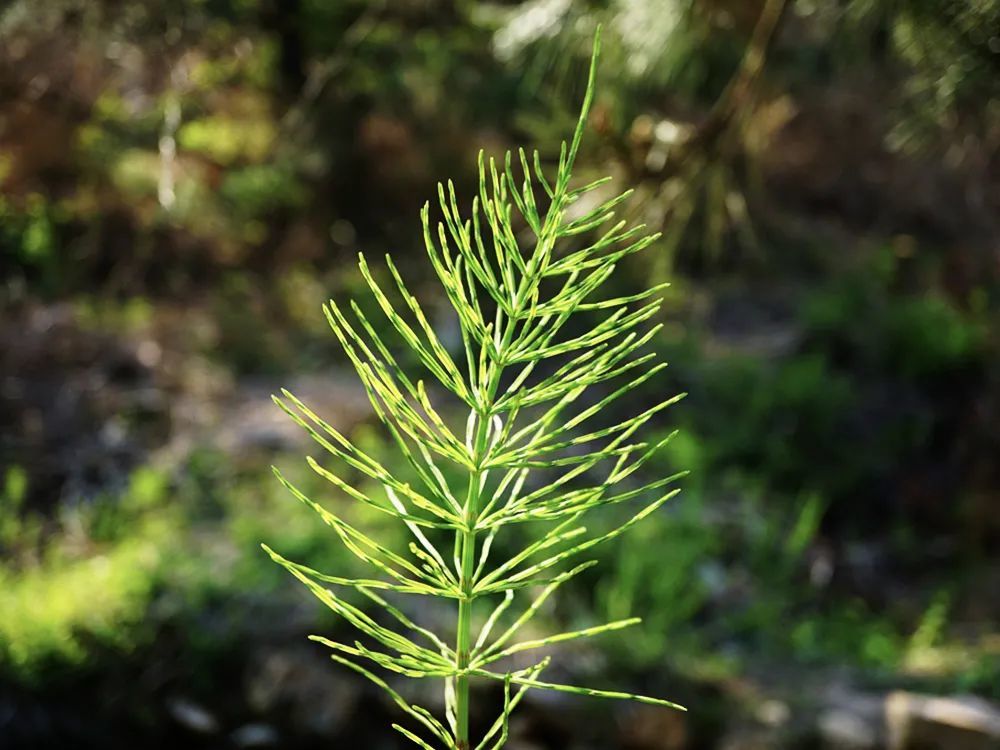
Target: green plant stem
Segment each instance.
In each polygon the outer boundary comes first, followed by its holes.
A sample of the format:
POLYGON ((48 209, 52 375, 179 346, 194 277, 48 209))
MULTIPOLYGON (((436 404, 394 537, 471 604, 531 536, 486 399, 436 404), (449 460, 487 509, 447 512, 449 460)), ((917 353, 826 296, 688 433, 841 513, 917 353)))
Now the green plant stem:
MULTIPOLYGON (((471 614, 473 599, 476 534, 475 527, 479 507, 483 471, 477 470, 471 475, 464 513, 466 529, 459 534, 462 555, 460 585, 463 595, 459 602, 456 651, 458 669, 466 669, 469 665, 471 642, 471 614)), ((455 683, 457 743, 458 750, 469 750, 469 676, 458 675, 455 683)), ((486 449, 488 419, 479 414, 474 446, 474 454, 477 462, 481 460, 486 449)))
MULTIPOLYGON (((564 184, 563 191, 558 191, 546 214, 536 245, 514 295, 512 315, 505 323, 497 351, 498 359, 491 363, 484 400, 476 414, 477 424, 473 450, 474 460, 477 466, 484 460, 488 447, 488 430, 494 401, 504 368, 503 356, 513 339, 519 314, 534 281, 543 244, 551 239, 549 235, 554 217, 558 217, 563 204, 564 184)), ((475 528, 481 503, 481 493, 484 474, 482 468, 471 473, 464 513, 465 529, 458 534, 457 544, 461 544, 461 565, 460 588, 463 594, 459 602, 456 645, 457 667, 461 671, 469 666, 471 639, 471 613, 473 601, 476 533, 475 528)), ((455 680, 456 741, 458 750, 469 750, 469 676, 460 673, 455 680)), ((588 93, 566 165, 566 172, 571 168, 590 104, 588 93)), ((596 59, 591 64, 588 92, 592 89, 596 59)))
MULTIPOLYGON (((471 592, 471 581, 474 563, 475 531, 461 532, 462 556, 462 572, 460 583, 464 596, 459 602, 456 651, 457 655, 457 665, 460 670, 468 667, 471 642, 471 611, 473 598, 471 592)), ((456 737, 458 750, 468 750, 470 746, 469 741, 469 677, 465 675, 458 675, 455 682, 456 737)))
MULTIPOLYGON (((457 664, 459 671, 469 667, 471 640, 471 612, 474 599, 474 573, 476 561, 476 524, 481 503, 481 494, 484 470, 478 469, 471 474, 464 512, 465 530, 459 533, 458 542, 461 546, 461 574, 459 583, 463 596, 459 601, 456 646, 457 664)), ((487 451, 488 429, 492 414, 491 410, 503 369, 502 365, 493 365, 487 388, 486 412, 476 414, 477 423, 474 441, 474 460, 478 466, 483 460, 487 451)), ((460 674, 455 682, 456 740, 458 750, 468 750, 471 746, 469 739, 469 676, 460 674)), ((499 348, 501 352, 509 345, 515 328, 514 321, 510 321, 505 330, 499 348)), ((515 302, 516 308, 526 282, 522 280, 515 302)))

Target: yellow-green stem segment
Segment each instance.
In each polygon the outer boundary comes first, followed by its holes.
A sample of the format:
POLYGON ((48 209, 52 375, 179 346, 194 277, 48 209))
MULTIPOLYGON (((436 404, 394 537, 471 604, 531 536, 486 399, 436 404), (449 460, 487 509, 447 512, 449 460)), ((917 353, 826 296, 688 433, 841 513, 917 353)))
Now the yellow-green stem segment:
MULTIPOLYGON (((471 644, 471 614, 473 599, 476 539, 475 527, 481 502, 483 470, 478 469, 471 474, 464 510, 465 531, 459 532, 458 542, 461 552, 461 572, 459 584, 463 595, 459 602, 456 646, 457 666, 460 671, 469 667, 471 644)), ((465 675, 458 675, 455 682, 456 742, 458 750, 470 750, 469 729, 469 678, 465 675)), ((489 415, 478 413, 473 449, 476 465, 483 461, 487 448, 489 415)), ((499 368, 496 369, 488 389, 490 400, 494 396, 499 379, 499 368)))
MULTIPOLYGON (((476 553, 476 524, 480 507, 484 470, 477 468, 471 475, 464 509, 465 530, 459 532, 457 542, 461 551, 461 572, 459 584, 463 595, 459 602, 456 645, 457 666, 460 671, 469 667, 471 644, 471 614, 474 597, 476 553)), ((473 461, 479 467, 484 462, 488 448, 488 429, 492 414, 489 410, 497 391, 504 365, 499 362, 494 364, 486 389, 486 410, 475 413, 477 422, 473 446, 473 461)), ((458 675, 455 681, 456 741, 458 750, 470 750, 469 729, 469 679, 467 675, 458 675)), ((510 343, 514 332, 516 320, 510 320, 497 351, 502 353, 510 343)), ((515 302, 515 309, 519 306, 526 280, 522 280, 515 302)))
MULTIPOLYGON (((562 195, 556 195, 548 211, 537 244, 514 296, 512 313, 505 327, 497 348, 498 361, 494 362, 485 391, 485 399, 476 413, 477 422, 473 447, 473 461, 478 468, 484 462, 488 448, 488 428, 493 414, 491 410, 504 367, 503 356, 511 342, 518 322, 518 317, 534 275, 543 261, 540 251, 547 239, 550 224, 563 208, 562 195)), ((462 597, 459 601, 456 646, 457 667, 459 671, 467 669, 470 661, 472 604, 474 600, 476 553, 476 525, 480 508, 484 469, 477 468, 471 475, 463 514, 465 529, 457 534, 456 543, 461 551, 461 573, 459 581, 462 597)), ((469 727, 469 676, 460 674, 455 678, 456 750, 470 750, 469 727)), ((565 169, 567 173, 571 167, 590 105, 590 93, 593 88, 599 42, 599 31, 591 64, 588 91, 565 169)))

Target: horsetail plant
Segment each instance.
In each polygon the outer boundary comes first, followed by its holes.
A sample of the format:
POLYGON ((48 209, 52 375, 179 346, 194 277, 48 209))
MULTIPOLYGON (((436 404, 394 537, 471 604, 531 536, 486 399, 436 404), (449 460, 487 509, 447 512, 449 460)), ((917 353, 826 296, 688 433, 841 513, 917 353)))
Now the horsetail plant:
POLYGON ((514 668, 508 656, 632 626, 639 617, 518 642, 515 637, 559 587, 596 563, 577 559, 600 543, 616 538, 657 510, 679 490, 667 488, 680 474, 643 483, 628 481, 670 437, 647 444, 631 437, 678 396, 606 427, 581 427, 617 406, 616 401, 661 371, 652 353, 640 353, 660 326, 645 327, 658 310, 660 285, 634 295, 593 301, 592 297, 622 259, 651 245, 658 237, 620 220, 608 227, 628 192, 571 216, 570 207, 610 179, 571 189, 569 181, 591 107, 600 42, 597 32, 583 106, 570 144, 563 143, 554 179, 546 178, 537 150, 530 161, 522 148, 501 163, 479 156, 479 193, 463 220, 452 183, 438 186, 442 221, 433 226, 428 203, 421 212, 426 253, 457 316, 465 355, 464 365, 452 357, 388 255, 385 263, 406 309, 393 302, 361 255, 359 268, 379 307, 424 369, 469 411, 464 438, 455 433, 424 383, 400 364, 361 308, 352 301, 349 313, 333 300, 324 307, 326 317, 362 381, 377 417, 388 431, 414 479, 413 484, 357 446, 286 390, 274 401, 326 451, 385 491, 366 494, 310 457, 308 465, 346 495, 399 521, 411 538, 407 552, 394 551, 303 494, 275 468, 278 480, 333 528, 346 548, 374 570, 371 578, 355 579, 320 573, 263 548, 326 605, 368 638, 344 644, 313 636, 332 650, 331 658, 377 684, 419 726, 422 736, 399 724, 392 727, 422 749, 498 750, 506 743, 509 717, 528 689, 538 688, 681 708, 667 700, 541 681, 548 657, 514 668), (457 614, 454 641, 416 623, 399 605, 397 594, 452 600, 457 614), (498 680, 504 693, 503 711, 474 746, 470 737, 470 679, 498 680), (445 721, 407 700, 374 670, 444 681, 445 721), (611 531, 590 536, 580 522, 589 511, 643 497, 647 504, 611 531), (584 333, 559 334, 578 310, 607 316, 584 333), (541 529, 524 546, 498 536, 518 523, 541 529), (346 588, 361 594, 386 616, 377 619, 335 591, 346 588), (573 408, 593 386, 625 380, 582 407, 573 408), (569 253, 561 245, 599 230, 598 239, 569 253), (523 252, 514 216, 534 238, 523 252), (492 560, 502 545, 517 550, 504 560, 492 560), (488 615, 474 623, 473 607, 485 603, 488 615))

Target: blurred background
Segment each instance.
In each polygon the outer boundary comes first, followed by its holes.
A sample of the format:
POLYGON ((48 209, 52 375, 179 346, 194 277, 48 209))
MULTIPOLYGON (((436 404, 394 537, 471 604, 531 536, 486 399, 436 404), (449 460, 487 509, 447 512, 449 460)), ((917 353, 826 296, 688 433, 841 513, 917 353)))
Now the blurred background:
MULTIPOLYGON (((417 210, 449 176, 470 196, 478 148, 537 147, 551 165, 578 109, 594 27, 605 25, 605 52, 577 179, 616 175, 615 188, 635 187, 626 214, 664 232, 663 240, 620 270, 616 283, 624 293, 670 279, 661 335, 655 340, 670 374, 633 396, 639 405, 665 393, 690 393, 654 430, 682 429, 651 470, 691 469, 681 496, 622 543, 600 548, 601 565, 543 615, 545 627, 578 626, 636 611, 646 618, 640 629, 557 652, 561 679, 664 696, 691 706, 689 714, 533 692, 512 728, 511 750, 846 748, 995 748, 1000 741, 1000 533, 1000 2, 993 0, 637 0, 7 0, 0 5, 0 748, 397 748, 393 707, 303 639, 310 631, 335 636, 346 630, 260 552, 259 541, 324 571, 353 565, 328 529, 273 481, 272 463, 378 534, 399 534, 307 476, 304 435, 271 405, 268 395, 285 385, 374 455, 393 455, 319 310, 323 300, 361 292, 355 254, 390 251, 444 327, 451 324, 423 255, 417 210)), ((499 707, 500 696, 484 687, 476 696, 482 719, 499 707)))

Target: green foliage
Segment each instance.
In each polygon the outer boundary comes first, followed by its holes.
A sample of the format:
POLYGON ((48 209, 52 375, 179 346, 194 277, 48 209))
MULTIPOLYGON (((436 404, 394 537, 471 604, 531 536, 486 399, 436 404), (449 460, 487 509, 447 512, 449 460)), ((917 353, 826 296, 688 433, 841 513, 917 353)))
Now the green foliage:
POLYGON ((975 140, 977 136, 990 140, 991 123, 997 118, 996 88, 997 50, 1000 46, 1000 1, 987 0, 847 0, 841 3, 826 3, 806 0, 798 4, 799 14, 812 20, 822 37, 829 34, 827 53, 838 67, 871 69, 887 63, 895 82, 896 96, 886 102, 891 127, 887 141, 893 149, 913 154, 930 146, 940 146, 940 135, 949 131, 954 148, 961 148, 954 137, 959 131, 975 140))
POLYGON ((99 296, 81 296, 73 301, 75 318, 83 329, 95 331, 112 331, 126 336, 149 329, 154 313, 153 305, 149 299, 137 296, 123 300, 117 300, 99 296))
POLYGON ((3 476, 3 485, 0 489, 0 549, 8 555, 22 547, 32 547, 37 541, 40 525, 23 517, 23 506, 28 487, 27 472, 20 466, 12 466, 7 468, 3 476))
POLYGON ((303 187, 294 173, 285 165, 260 164, 229 171, 224 178, 221 188, 221 194, 232 206, 234 211, 247 218, 255 218, 279 209, 293 208, 301 204, 304 199, 303 187))
POLYGON ((146 541, 129 540, 110 549, 102 555, 75 560, 51 560, 25 571, 14 572, 0 567, 0 607, 5 614, 0 620, 0 663, 15 674, 30 679, 52 661, 75 663, 83 662, 88 653, 88 644, 95 642, 114 647, 126 647, 133 643, 133 628, 140 623, 151 593, 152 573, 159 560, 157 549, 146 541))
MULTIPOLYGON (((364 567, 346 550, 330 544, 324 529, 288 501, 282 485, 270 481, 270 472, 248 469, 231 476, 207 477, 204 491, 208 496, 202 504, 202 511, 218 516, 218 535, 227 542, 217 550, 205 549, 204 554, 210 558, 219 553, 214 575, 207 576, 191 570, 193 576, 201 576, 201 580, 183 581, 184 587, 196 589, 202 586, 219 591, 228 597, 277 591, 285 581, 282 571, 256 553, 261 538, 266 536, 290 555, 311 559, 318 566, 361 573, 364 567)), ((364 506, 353 506, 343 510, 342 515, 348 522, 376 530, 382 539, 393 544, 402 541, 403 533, 384 515, 364 506)), ((325 480, 314 472, 304 470, 294 473, 295 484, 311 495, 320 493, 327 487, 325 480)), ((200 459, 217 471, 224 466, 224 457, 208 452, 200 459)), ((356 432, 351 439, 359 439, 356 432)))
POLYGON ((927 438, 939 425, 931 403, 947 388, 966 383, 991 366, 988 318, 974 304, 964 310, 940 291, 899 291, 912 269, 901 270, 893 252, 880 250, 856 270, 841 274, 803 297, 796 315, 784 324, 795 346, 770 358, 751 351, 668 344, 667 356, 684 362, 684 379, 691 382, 693 406, 681 415, 691 454, 685 464, 701 475, 725 478, 734 474, 776 495, 775 502, 794 502, 800 493, 818 493, 835 506, 855 502, 905 461, 924 454, 927 438), (890 388, 898 398, 886 398, 890 388))
POLYGON ((930 295, 902 300, 891 309, 886 322, 887 347, 885 353, 887 361, 894 363, 898 372, 907 377, 919 378, 937 375, 973 362, 984 340, 984 329, 959 312, 951 303, 942 297, 930 295))
POLYGON ((912 632, 897 613, 878 610, 856 598, 824 599, 811 577, 809 560, 827 504, 818 494, 766 504, 761 491, 729 480, 729 492, 743 499, 715 514, 696 496, 688 499, 680 510, 645 524, 634 537, 649 533, 649 542, 624 544, 615 549, 598 587, 598 604, 611 616, 625 607, 651 613, 642 632, 633 635, 626 646, 613 650, 614 663, 648 667, 668 662, 683 672, 696 676, 725 649, 737 672, 760 657, 786 659, 811 666, 850 665, 881 673, 898 672, 910 663, 925 659, 935 645, 946 642, 947 598, 936 597, 912 632), (670 544, 654 544, 654 540, 671 539, 670 544))
POLYGON ((894 51, 912 72, 905 86, 904 115, 893 134, 893 145, 906 148, 924 144, 934 129, 952 127, 957 115, 972 113, 980 118, 986 132, 998 114, 996 98, 997 54, 1000 47, 1000 3, 995 0, 978 0, 974 2, 962 2, 958 0, 907 0, 887 9, 894 51))
MULTIPOLYGON (((62 510, 55 520, 44 521, 39 513, 26 510, 27 474, 18 467, 8 469, 0 486, 0 609, 0 672, 19 681, 41 684, 54 676, 99 665, 101 656, 131 653, 148 645, 164 622, 176 627, 192 644, 210 637, 213 606, 228 618, 249 597, 277 595, 284 578, 271 562, 256 553, 258 540, 265 534, 290 552, 342 570, 349 569, 354 557, 329 543, 322 530, 287 503, 284 491, 256 470, 229 471, 222 455, 199 449, 184 465, 177 478, 149 465, 134 470, 123 489, 62 510)), ((380 536, 391 540, 398 531, 386 518, 363 507, 346 514, 352 521, 379 529, 380 536)), ((309 471, 294 478, 312 493, 325 481, 309 471)))
MULTIPOLYGON (((600 202, 576 216, 568 209, 608 180, 570 189, 570 178, 592 100, 598 48, 596 40, 585 99, 572 141, 563 144, 555 175, 547 178, 539 154, 508 153, 500 163, 479 155, 479 191, 467 220, 461 217, 453 184, 438 185, 443 221, 433 226, 428 203, 421 212, 427 254, 459 321, 465 364, 453 359, 388 255, 385 262, 407 312, 406 318, 361 255, 360 270, 381 310, 435 384, 433 388, 401 366, 359 305, 349 305, 355 321, 333 300, 324 309, 329 322, 362 381, 373 408, 407 464, 406 474, 395 471, 339 432, 288 391, 274 401, 331 456, 372 481, 364 490, 310 456, 308 466, 348 497, 395 520, 413 537, 405 550, 395 548, 318 503, 276 469, 277 479, 332 527, 346 548, 372 569, 366 579, 322 573, 264 549, 327 606, 354 626, 371 643, 342 643, 314 636, 334 651, 331 658, 375 682, 442 747, 471 749, 468 682, 475 676, 504 684, 504 710, 476 747, 503 747, 509 716, 528 688, 536 688, 678 706, 665 700, 540 681, 549 657, 518 668, 501 666, 512 655, 636 625, 639 618, 630 617, 541 638, 515 641, 516 636, 560 586, 595 564, 587 560, 561 572, 561 564, 615 538, 653 514, 678 491, 669 487, 681 474, 641 483, 635 477, 673 434, 646 444, 632 435, 678 398, 668 398, 630 418, 611 415, 627 394, 659 373, 665 364, 650 365, 654 353, 640 353, 660 326, 642 330, 659 308, 655 287, 630 296, 595 301, 591 298, 621 260, 649 246, 659 235, 642 236, 643 227, 611 222, 628 193, 600 202), (445 681, 446 724, 408 702, 373 670, 445 681), (429 597, 458 605, 454 645, 413 621, 395 601, 398 595, 429 597), (580 521, 593 510, 641 498, 647 503, 610 530, 589 534, 580 521), (529 522, 544 529, 506 559, 496 559, 511 528, 529 522), (463 438, 436 400, 445 392, 469 410, 463 438), (376 620, 339 593, 346 588, 367 597, 395 627, 376 620), (568 333, 574 312, 601 312, 607 316, 588 330, 568 333), (517 220, 534 236, 534 247, 522 251, 517 220), (594 229, 599 238, 577 249, 570 249, 594 229), (602 396, 592 385, 619 383, 602 396), (489 615, 478 621, 480 604, 489 615)), ((423 749, 432 744, 398 724, 393 727, 423 749)))
POLYGON ((162 574, 165 561, 177 539, 176 516, 163 506, 167 488, 165 476, 147 468, 136 470, 121 497, 109 497, 64 512, 58 530, 50 530, 43 543, 38 516, 16 513, 25 488, 17 470, 7 471, 7 487, 0 510, 0 544, 12 552, 0 568, 0 666, 15 677, 28 681, 40 680, 53 669, 83 664, 96 648, 130 650, 143 638, 142 626, 147 608, 162 574))
POLYGON ((254 117, 252 112, 251 118, 232 119, 220 116, 209 117, 191 121, 183 125, 178 133, 178 141, 180 146, 191 151, 203 154, 223 165, 230 165, 239 160, 258 162, 266 157, 273 145, 276 135, 273 122, 263 117, 254 117))
POLYGON ((799 618, 789 629, 790 641, 799 658, 808 663, 819 663, 838 661, 862 665, 866 667, 889 671, 898 665, 904 653, 905 639, 898 633, 898 627, 889 620, 874 613, 862 601, 854 601, 830 611, 799 618))
POLYGON ((893 293, 892 286, 899 276, 898 263, 889 247, 876 253, 870 264, 837 280, 811 298, 803 310, 803 318, 809 340, 815 348, 847 350, 858 363, 874 371, 921 381, 944 375, 982 360, 985 354, 987 324, 979 310, 962 311, 942 293, 906 294, 893 293), (864 326, 855 325, 860 320, 866 321, 864 326))
POLYGON ((58 226, 61 216, 56 206, 40 193, 30 193, 23 202, 17 203, 0 194, 0 262, 11 262, 39 280, 42 287, 52 286, 58 271, 58 226))
POLYGON ((861 468, 853 447, 838 439, 844 429, 844 415, 849 413, 855 399, 850 379, 832 367, 825 354, 812 353, 771 362, 736 354, 704 362, 698 371, 700 393, 695 395, 705 406, 691 417, 690 431, 701 441, 707 472, 746 471, 760 476, 773 486, 788 489, 800 487, 807 476, 815 483, 814 489, 839 490, 851 486, 861 468))
POLYGON ((678 641, 689 644, 695 639, 697 629, 690 624, 709 601, 710 591, 700 569, 706 559, 711 559, 722 547, 722 539, 705 520, 703 503, 689 496, 681 509, 672 514, 658 514, 639 527, 626 541, 619 541, 609 554, 608 572, 602 576, 597 591, 598 608, 610 618, 617 619, 636 611, 644 612, 643 628, 631 634, 627 642, 615 643, 616 662, 646 666, 656 663, 677 652, 678 641))

